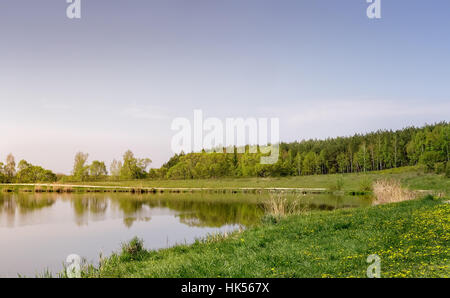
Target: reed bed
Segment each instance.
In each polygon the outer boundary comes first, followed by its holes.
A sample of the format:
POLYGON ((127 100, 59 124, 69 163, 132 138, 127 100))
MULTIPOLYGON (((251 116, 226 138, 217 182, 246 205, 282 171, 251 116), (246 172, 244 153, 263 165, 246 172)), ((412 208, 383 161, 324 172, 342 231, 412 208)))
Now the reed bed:
POLYGON ((277 217, 283 217, 291 215, 300 214, 304 214, 308 209, 303 205, 299 204, 299 200, 295 199, 288 199, 284 193, 272 193, 269 199, 264 202, 264 209, 266 214, 277 217))
POLYGON ((374 204, 377 205, 411 200, 416 198, 418 196, 414 192, 402 187, 399 181, 395 180, 390 180, 385 179, 381 180, 374 181, 373 187, 373 191, 375 198, 374 204))

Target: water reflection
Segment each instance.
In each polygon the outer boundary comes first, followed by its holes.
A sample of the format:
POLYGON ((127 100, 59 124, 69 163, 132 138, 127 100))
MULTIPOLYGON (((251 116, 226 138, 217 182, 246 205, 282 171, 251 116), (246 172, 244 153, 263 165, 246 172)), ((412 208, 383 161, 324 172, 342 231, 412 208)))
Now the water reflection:
MULTIPOLYGON (((33 276, 46 268, 55 273, 62 269, 62 263, 69 254, 76 253, 94 263, 98 260, 98 255, 101 250, 105 256, 118 249, 121 243, 129 240, 135 236, 142 238, 147 249, 156 249, 170 246, 180 243, 191 243, 194 239, 205 236, 209 233, 214 233, 234 230, 241 225, 248 226, 258 223, 264 212, 263 203, 266 197, 256 194, 145 194, 139 195, 115 193, 102 194, 8 193, 0 193, 0 276, 14 276, 18 273, 33 276)), ((312 196, 299 196, 292 195, 291 198, 300 200, 300 205, 311 209, 331 210, 337 208, 353 207, 370 204, 370 200, 354 197, 312 196)))
POLYGON ((43 197, 39 195, 34 196, 27 194, 20 193, 18 194, 0 194, 0 227, 2 226, 2 222, 4 221, 4 225, 10 227, 14 227, 18 217, 25 217, 34 213, 44 208, 51 207, 54 203, 56 201, 48 197, 43 197))
MULTIPOLYGON (((202 227, 220 227, 224 225, 233 225, 238 224, 248 226, 257 223, 263 214, 263 201, 270 195, 250 194, 150 194, 143 195, 121 194, 114 193, 110 194, 50 194, 42 193, 36 194, 21 193, 17 194, 0 194, 0 225, 12 227, 16 225, 29 224, 32 217, 38 212, 48 208, 53 208, 56 202, 60 205, 65 205, 64 209, 72 209, 74 222, 79 226, 87 225, 91 222, 96 222, 114 218, 121 218, 125 227, 131 228, 135 221, 150 222, 153 215, 169 215, 178 218, 180 222, 189 226, 202 227)), ((290 194, 286 198, 300 201, 299 208, 314 210, 331 210, 339 208, 345 208, 356 207, 370 204, 370 198, 326 195, 309 195, 309 196, 290 194)), ((56 209, 64 208, 59 205, 56 209)))
POLYGON ((54 202, 54 200, 48 197, 43 197, 40 195, 31 195, 23 193, 17 194, 0 194, 0 212, 3 212, 11 214, 15 214, 17 211, 24 214, 47 207, 51 206, 54 202))

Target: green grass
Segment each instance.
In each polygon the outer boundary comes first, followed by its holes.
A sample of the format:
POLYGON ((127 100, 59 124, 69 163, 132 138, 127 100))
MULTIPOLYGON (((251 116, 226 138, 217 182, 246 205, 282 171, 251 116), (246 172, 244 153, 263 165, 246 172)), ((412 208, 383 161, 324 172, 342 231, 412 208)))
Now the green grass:
POLYGON ((407 167, 364 173, 321 175, 269 178, 230 178, 208 179, 184 180, 144 180, 122 181, 93 182, 73 183, 74 184, 112 186, 147 187, 167 187, 190 188, 248 188, 258 187, 263 188, 272 187, 305 188, 334 188, 340 179, 342 182, 342 190, 347 191, 358 191, 366 185, 368 181, 372 181, 386 178, 399 180, 403 185, 412 189, 430 190, 441 191, 450 195, 450 180, 443 175, 438 175, 431 173, 425 173, 421 167, 415 167, 407 167))
POLYGON ((450 249, 450 206, 441 199, 434 199, 429 196, 423 199, 393 204, 370 207, 338 210, 329 212, 312 212, 307 214, 290 216, 279 220, 265 220, 263 224, 241 232, 236 232, 227 236, 213 236, 197 241, 191 245, 179 245, 172 248, 155 251, 139 250, 131 255, 126 252, 115 254, 104 261, 99 269, 92 269, 84 274, 89 277, 366 277, 367 261, 368 255, 377 254, 381 257, 381 277, 450 277, 450 249))

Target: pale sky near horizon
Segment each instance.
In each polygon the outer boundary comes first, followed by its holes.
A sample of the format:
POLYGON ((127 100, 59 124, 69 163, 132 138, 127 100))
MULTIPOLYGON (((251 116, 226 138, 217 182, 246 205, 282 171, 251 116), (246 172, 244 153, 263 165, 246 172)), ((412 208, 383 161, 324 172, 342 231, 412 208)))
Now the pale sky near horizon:
POLYGON ((201 109, 206 117, 279 117, 281 141, 351 135, 379 129, 397 129, 409 126, 450 120, 450 2, 446 0, 425 1, 415 0, 382 0, 382 20, 369 20, 366 15, 366 0, 139 0, 82 0, 82 19, 72 20, 66 18, 66 0, 5 0, 0 3, 0 161, 4 161, 8 153, 12 152, 18 161, 24 159, 57 172, 70 173, 75 152, 81 151, 90 153, 89 161, 97 159, 109 163, 130 148, 138 157, 149 157, 154 161, 151 167, 158 167, 173 154, 170 148, 171 138, 176 132, 169 128, 174 117, 193 118, 193 109, 201 109))

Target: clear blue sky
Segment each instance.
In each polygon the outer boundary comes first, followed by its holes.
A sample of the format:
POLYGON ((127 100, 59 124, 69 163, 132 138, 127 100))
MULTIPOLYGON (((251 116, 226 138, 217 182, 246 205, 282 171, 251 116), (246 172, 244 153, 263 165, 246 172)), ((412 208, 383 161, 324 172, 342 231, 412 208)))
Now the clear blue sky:
POLYGON ((194 109, 202 109, 206 117, 280 117, 281 139, 285 141, 353 134, 383 128, 393 129, 450 119, 450 0, 382 0, 382 20, 369 20, 366 15, 367 4, 365 0, 135 0, 82 0, 82 19, 70 21, 65 15, 66 0, 6 0, 0 2, 0 132, 0 161, 9 153, 58 172, 70 172, 74 154, 79 150, 90 153, 90 160, 97 159, 109 162, 130 148, 139 156, 153 158, 155 168, 172 155, 169 142, 175 133, 169 129, 173 117, 192 117, 194 109))

